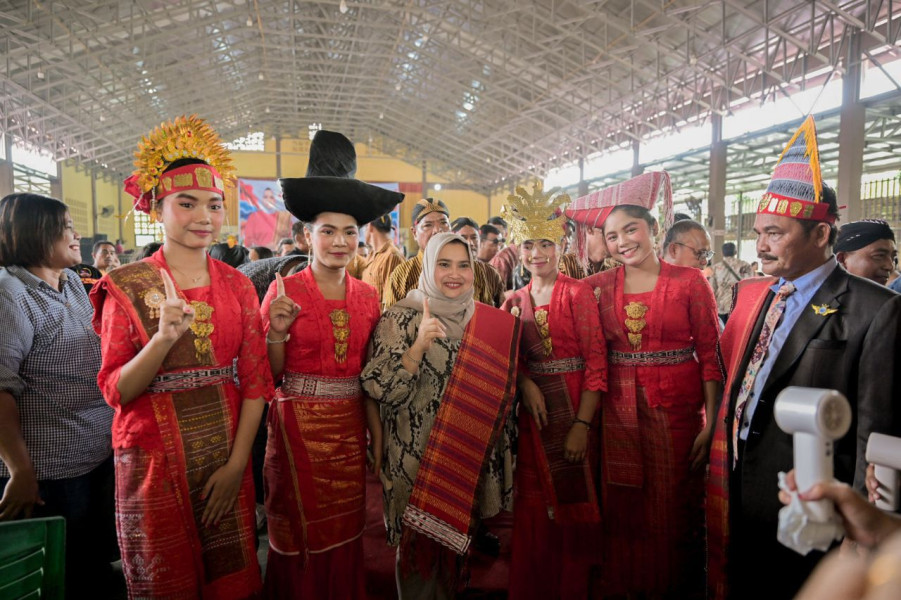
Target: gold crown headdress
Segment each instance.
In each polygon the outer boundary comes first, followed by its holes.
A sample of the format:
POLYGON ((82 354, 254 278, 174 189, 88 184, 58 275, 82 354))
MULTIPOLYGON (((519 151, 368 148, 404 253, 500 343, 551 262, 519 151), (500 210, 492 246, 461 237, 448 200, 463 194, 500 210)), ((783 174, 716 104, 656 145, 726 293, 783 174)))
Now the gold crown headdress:
POLYGON ((233 187, 235 179, 235 171, 229 152, 218 135, 208 123, 195 115, 178 117, 172 121, 163 123, 147 135, 143 136, 134 155, 135 172, 126 181, 126 190, 136 198, 135 206, 139 210, 146 210, 143 205, 148 204, 160 182, 160 177, 168 165, 180 159, 189 158, 199 159, 209 164, 227 187, 233 187))
POLYGON ((530 194, 523 186, 517 186, 514 194, 508 195, 506 204, 501 208, 501 216, 508 222, 509 236, 513 243, 518 244, 531 239, 547 239, 558 243, 564 235, 565 218, 562 213, 562 207, 570 202, 570 197, 566 194, 555 194, 556 190, 544 191, 542 181, 536 181, 530 194))

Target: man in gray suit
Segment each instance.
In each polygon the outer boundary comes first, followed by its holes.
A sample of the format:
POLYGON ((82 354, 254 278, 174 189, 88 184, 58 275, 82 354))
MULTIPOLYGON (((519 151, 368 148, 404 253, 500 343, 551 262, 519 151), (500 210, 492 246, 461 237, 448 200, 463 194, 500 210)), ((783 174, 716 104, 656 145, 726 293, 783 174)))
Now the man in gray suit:
POLYGON ((718 598, 793 598, 823 553, 814 552, 804 557, 776 542, 779 502, 777 496, 777 473, 793 467, 792 437, 780 430, 773 417, 774 398, 789 385, 836 389, 847 396, 855 416, 850 432, 835 444, 835 477, 864 490, 866 440, 872 431, 901 435, 901 297, 870 281, 848 274, 833 256, 837 211, 834 191, 823 185, 819 170, 813 121, 809 118, 788 145, 759 207, 755 225, 758 255, 767 278, 746 279, 737 284, 734 309, 720 342, 728 375, 712 453, 710 487, 708 491, 710 596, 718 598))

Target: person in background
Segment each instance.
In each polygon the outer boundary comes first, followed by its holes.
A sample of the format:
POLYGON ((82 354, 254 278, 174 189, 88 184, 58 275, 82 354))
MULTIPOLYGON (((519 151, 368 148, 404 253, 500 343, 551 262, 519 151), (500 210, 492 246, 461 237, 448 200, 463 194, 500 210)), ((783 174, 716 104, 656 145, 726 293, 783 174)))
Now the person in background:
POLYGON ((492 225, 500 231, 499 248, 503 250, 507 234, 507 223, 502 217, 498 216, 493 216, 488 219, 487 224, 492 225))
POLYGON ((295 251, 296 247, 293 238, 284 238, 279 241, 277 246, 276 253, 277 256, 285 256, 295 251))
POLYGON ((521 397, 518 424, 519 436, 515 480, 514 516, 509 589, 510 598, 588 598, 591 568, 599 563, 598 545, 600 514, 596 489, 597 445, 597 410, 602 392, 607 390, 606 347, 591 287, 559 272, 558 265, 565 220, 556 210, 569 200, 569 196, 545 194, 539 182, 531 194, 510 195, 504 212, 510 225, 511 242, 520 248, 521 261, 531 275, 529 284, 509 296, 501 308, 518 318, 522 327, 518 387, 521 397))
MULTIPOLYGON (((358 243, 357 251, 357 255, 364 259, 366 259, 370 256, 371 248, 365 241, 361 240, 358 243)), ((364 263, 369 261, 364 261, 364 263)))
POLYGON ((269 431, 264 474, 269 540, 265 593, 268 598, 352 599, 365 597, 363 531, 365 524, 365 474, 367 429, 371 440, 375 472, 381 468, 382 429, 377 405, 362 394, 360 377, 369 341, 381 313, 375 289, 349 276, 345 269, 356 252, 360 226, 392 211, 404 195, 353 179, 357 158, 352 142, 340 133, 320 129, 312 140, 307 177, 281 179, 286 208, 306 227, 307 246, 312 248, 310 267, 283 280, 280 275, 268 291, 261 307, 273 377, 283 379, 269 414, 269 431))
POLYGON ((702 598, 704 589, 704 487, 706 464, 714 429, 722 379, 717 343, 719 331, 715 300, 711 288, 697 266, 683 267, 659 260, 655 246, 659 224, 650 211, 663 195, 662 220, 664 227, 672 207, 672 193, 667 172, 650 172, 572 202, 565 214, 584 225, 602 229, 611 256, 623 265, 583 279, 594 291, 608 350, 608 390, 601 403, 602 551, 599 588, 601 596, 702 598))
POLYGON ((121 266, 114 244, 106 240, 101 240, 94 243, 92 250, 92 256, 94 261, 93 266, 100 271, 103 275, 115 268, 121 266))
POLYGON ((214 244, 209 250, 210 257, 223 262, 234 268, 250 262, 249 253, 248 249, 240 245, 233 246, 226 242, 214 244))
POLYGON ((84 288, 69 267, 80 260, 80 239, 65 203, 38 194, 11 194, 0 200, 0 267, 0 346, 0 522, 20 518, 62 516, 66 519, 66 589, 70 598, 109 597, 115 546, 111 433, 113 410, 105 404, 96 379, 101 364, 100 341, 90 327, 93 311, 84 288))
POLYGON ((478 256, 480 251, 480 230, 477 222, 468 217, 459 217, 451 223, 451 231, 458 234, 465 239, 472 249, 474 255, 478 256))
MULTIPOLYGON (((435 233, 450 231, 449 211, 443 201, 426 198, 415 203, 412 212, 413 227, 411 228, 420 250, 417 255, 398 266, 391 274, 389 284, 385 289, 383 305, 386 309, 407 295, 409 291, 415 288, 422 270, 422 250, 435 233)), ((503 284, 497 273, 486 264, 476 261, 473 266, 475 296, 477 301, 494 306, 499 306, 503 298, 503 284)))
POLYGON ((123 568, 130 597, 247 598, 259 595, 262 585, 256 553, 255 507, 249 456, 263 407, 274 394, 257 300, 251 282, 232 267, 211 258, 206 249, 221 229, 225 216, 225 187, 235 185, 230 157, 218 135, 203 121, 193 115, 164 123, 142 139, 135 161, 136 172, 125 181, 125 189, 134 199, 135 209, 161 222, 166 233, 163 247, 151 257, 110 272, 91 290, 95 331, 101 335, 102 365, 97 380, 107 402, 116 409, 113 431, 116 465, 116 513, 123 568), (203 158, 170 159, 170 143, 203 158))
POLYGON ((755 276, 752 266, 736 257, 736 245, 730 241, 722 245, 723 260, 713 264, 713 270, 710 282, 716 298, 719 316, 723 323, 727 322, 729 314, 732 310, 733 288, 738 281, 755 276))
POLYGON ((703 225, 691 219, 683 219, 674 222, 673 226, 666 232, 663 245, 663 258, 666 262, 679 266, 697 268, 703 270, 708 266, 714 254, 712 250, 710 237, 703 225))
POLYGON ((873 219, 850 222, 841 227, 833 249, 837 260, 849 273, 871 280, 883 286, 888 285, 889 279, 896 267, 898 256, 894 233, 886 221, 873 219))
POLYGON ((385 308, 381 301, 385 296, 385 290, 391 273, 405 260, 403 255, 394 244, 391 234, 394 228, 390 214, 381 217, 369 223, 366 229, 368 242, 374 250, 364 268, 360 278, 363 282, 375 287, 379 295, 381 307, 385 308))
POLYGON ((272 258, 274 255, 273 251, 269 248, 264 246, 255 246, 250 249, 249 256, 250 261, 254 262, 265 259, 272 258))
POLYGON ((150 242, 142 247, 138 260, 141 260, 149 257, 156 253, 162 246, 162 242, 150 242))
POLYGON ((292 225, 291 229, 292 235, 292 240, 294 247, 289 253, 300 256, 309 257, 310 247, 305 235, 304 224, 296 220, 292 225))
POLYGON ((118 256, 124 253, 124 251, 123 240, 119 239, 116 239, 115 245, 115 249, 118 256))
POLYGON ((385 428, 386 454, 382 472, 385 523, 389 545, 398 547, 396 575, 400 600, 453 599, 462 566, 480 520, 509 507, 509 460, 499 462, 497 450, 513 399, 519 343, 520 325, 514 316, 474 300, 474 258, 469 245, 457 235, 445 232, 432 236, 423 254, 423 265, 418 287, 382 315, 372 339, 370 358, 361 375, 362 387, 381 407, 385 428))
POLYGON ((479 252, 476 259, 482 262, 489 263, 494 256, 498 253, 501 242, 501 233, 499 229, 490 224, 484 224, 479 229, 480 239, 479 252))

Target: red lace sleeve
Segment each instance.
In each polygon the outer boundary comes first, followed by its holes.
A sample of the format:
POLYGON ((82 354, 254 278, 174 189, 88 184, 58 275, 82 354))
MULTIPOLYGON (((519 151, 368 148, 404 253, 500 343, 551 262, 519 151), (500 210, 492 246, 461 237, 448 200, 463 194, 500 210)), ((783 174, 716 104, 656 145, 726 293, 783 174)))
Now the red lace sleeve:
POLYGON ((270 285, 260 305, 259 314, 261 318, 262 326, 262 331, 265 337, 268 333, 270 325, 269 314, 270 303, 275 299, 276 291, 276 283, 274 280, 270 285))
POLYGON ((251 283, 247 280, 245 285, 241 285, 235 292, 240 302, 242 313, 242 341, 238 356, 238 376, 240 384, 242 400, 248 400, 261 398, 268 402, 274 395, 273 383, 261 318, 261 311, 256 293, 251 283))
POLYGON ((101 329, 100 333, 101 341, 102 362, 98 377, 98 384, 107 403, 117 409, 120 405, 120 394, 117 388, 121 370, 139 351, 141 347, 140 340, 132 322, 123 308, 111 297, 107 296, 101 308, 101 329))
POLYGON ((605 338, 601 326, 597 302, 589 286, 580 282, 572 282, 571 298, 574 330, 583 358, 586 364, 585 372, 584 389, 595 391, 607 391, 607 354, 605 338))
POLYGON ((701 367, 702 381, 717 381, 722 382, 722 372, 718 355, 717 343, 719 335, 719 323, 716 303, 712 289, 700 271, 696 271, 691 280, 690 285, 689 314, 691 333, 694 340, 696 351, 701 367))

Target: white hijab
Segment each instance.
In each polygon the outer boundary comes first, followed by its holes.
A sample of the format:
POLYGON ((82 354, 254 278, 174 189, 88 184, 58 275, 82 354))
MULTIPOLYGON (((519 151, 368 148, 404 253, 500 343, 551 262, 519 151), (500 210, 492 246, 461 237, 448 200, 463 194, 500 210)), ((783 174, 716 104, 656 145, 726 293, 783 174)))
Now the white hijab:
POLYGON ((474 301, 474 292, 472 288, 456 298, 449 298, 442 293, 434 278, 438 255, 447 244, 454 242, 460 243, 466 248, 470 263, 474 267, 475 261, 471 248, 464 238, 455 233, 439 233, 432 236, 423 253, 423 268, 419 279, 418 288, 411 290, 404 299, 397 303, 401 306, 414 309, 423 312, 423 299, 428 297, 430 313, 445 325, 447 339, 461 339, 467 325, 475 310, 474 301))

